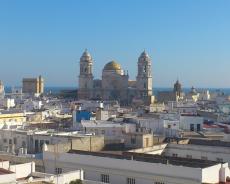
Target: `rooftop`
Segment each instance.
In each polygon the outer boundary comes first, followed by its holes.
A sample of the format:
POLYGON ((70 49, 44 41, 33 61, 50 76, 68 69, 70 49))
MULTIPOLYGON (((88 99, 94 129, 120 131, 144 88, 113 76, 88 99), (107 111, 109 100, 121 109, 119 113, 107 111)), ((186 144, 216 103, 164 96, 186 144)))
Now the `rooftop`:
POLYGON ((76 150, 70 150, 68 153, 84 155, 88 155, 100 157, 107 157, 117 159, 121 159, 138 161, 143 162, 156 163, 170 165, 181 166, 195 168, 205 168, 210 167, 214 165, 219 164, 218 162, 205 160, 193 159, 184 158, 176 157, 172 157, 157 155, 153 155, 141 153, 125 152, 124 151, 121 155, 116 153, 93 152, 92 152, 76 150))
POLYGON ((8 170, 1 168, 0 169, 0 175, 10 174, 15 173, 8 170))
POLYGON ((230 142, 223 141, 219 140, 212 140, 196 139, 190 139, 188 143, 189 144, 199 145, 210 146, 225 147, 230 147, 230 142))

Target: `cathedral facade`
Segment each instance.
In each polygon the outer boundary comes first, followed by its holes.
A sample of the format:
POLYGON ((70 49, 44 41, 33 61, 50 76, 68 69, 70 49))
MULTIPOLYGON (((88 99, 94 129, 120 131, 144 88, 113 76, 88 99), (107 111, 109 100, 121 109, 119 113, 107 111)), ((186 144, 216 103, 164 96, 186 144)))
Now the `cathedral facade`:
POLYGON ((104 67, 102 71, 102 79, 94 79, 93 72, 92 73, 93 65, 93 60, 89 52, 85 50, 80 59, 80 72, 79 79, 78 98, 88 100, 114 100, 118 101, 122 104, 129 104, 136 100, 137 101, 141 101, 145 103, 150 103, 152 96, 152 79, 151 64, 151 60, 149 56, 145 51, 141 53, 140 57, 138 59, 137 65, 137 69, 138 73, 135 81, 133 80, 129 80, 129 76, 128 71, 123 70, 120 64, 115 61, 111 61, 107 63, 104 67))

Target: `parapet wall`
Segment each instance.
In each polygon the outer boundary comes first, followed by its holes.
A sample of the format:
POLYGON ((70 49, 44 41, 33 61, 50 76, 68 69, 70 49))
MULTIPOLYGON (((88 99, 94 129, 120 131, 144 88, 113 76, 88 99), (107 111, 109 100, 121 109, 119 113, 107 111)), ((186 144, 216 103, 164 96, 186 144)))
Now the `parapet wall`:
POLYGON ((87 137, 81 137, 75 138, 66 143, 62 143, 53 145, 47 145, 47 150, 45 151, 61 153, 67 152, 72 149, 74 150, 91 151, 99 151, 103 150, 103 149, 105 145, 104 141, 104 137, 102 136, 91 136, 87 137))

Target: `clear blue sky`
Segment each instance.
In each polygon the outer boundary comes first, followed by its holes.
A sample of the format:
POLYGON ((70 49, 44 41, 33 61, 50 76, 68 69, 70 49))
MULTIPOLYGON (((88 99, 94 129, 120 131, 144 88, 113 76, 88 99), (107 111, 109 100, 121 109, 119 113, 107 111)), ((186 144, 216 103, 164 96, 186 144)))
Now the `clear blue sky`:
POLYGON ((152 56, 154 83, 154 87, 170 87, 178 77, 185 87, 230 87, 230 0, 224 0, 71 0, 0 0, 0 78, 7 86, 20 85, 23 77, 36 76, 40 74, 44 76, 47 86, 76 86, 79 69, 79 59, 84 49, 88 48, 94 59, 94 76, 100 79, 103 66, 112 59, 116 60, 122 65, 123 69, 129 70, 131 79, 135 79, 137 68, 137 58, 144 49, 152 56))

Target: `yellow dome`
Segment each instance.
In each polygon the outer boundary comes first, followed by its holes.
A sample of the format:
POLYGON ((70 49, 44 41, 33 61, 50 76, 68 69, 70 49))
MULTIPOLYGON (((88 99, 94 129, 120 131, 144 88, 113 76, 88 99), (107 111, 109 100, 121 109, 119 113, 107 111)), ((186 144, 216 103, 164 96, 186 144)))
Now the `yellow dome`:
POLYGON ((104 68, 104 70, 121 70, 121 68, 120 64, 119 64, 114 61, 110 61, 112 62, 107 63, 104 68))

